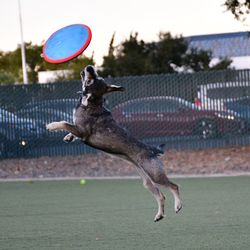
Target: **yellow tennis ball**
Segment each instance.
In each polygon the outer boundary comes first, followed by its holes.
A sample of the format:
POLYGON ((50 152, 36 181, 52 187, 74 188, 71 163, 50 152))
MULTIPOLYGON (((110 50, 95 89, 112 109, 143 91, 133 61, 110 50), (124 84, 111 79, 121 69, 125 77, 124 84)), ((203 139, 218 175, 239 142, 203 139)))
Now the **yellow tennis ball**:
POLYGON ((86 180, 85 179, 81 179, 80 181, 80 185, 82 185, 86 184, 86 180))

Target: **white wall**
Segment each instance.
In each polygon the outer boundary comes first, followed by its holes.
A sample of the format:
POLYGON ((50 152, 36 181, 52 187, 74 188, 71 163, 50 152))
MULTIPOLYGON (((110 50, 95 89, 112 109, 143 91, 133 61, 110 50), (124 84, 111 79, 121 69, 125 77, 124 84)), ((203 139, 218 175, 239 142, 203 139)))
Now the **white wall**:
MULTIPOLYGON (((232 61, 231 66, 238 70, 243 69, 250 69, 250 56, 242 56, 240 57, 232 57, 229 59, 232 59, 233 63, 232 61)), ((215 64, 220 60, 217 58, 213 58, 211 62, 211 65, 215 64)))
POLYGON ((56 70, 54 71, 42 71, 38 72, 38 82, 41 83, 46 83, 55 82, 56 78, 61 77, 65 77, 69 75, 72 71, 70 70, 56 70))

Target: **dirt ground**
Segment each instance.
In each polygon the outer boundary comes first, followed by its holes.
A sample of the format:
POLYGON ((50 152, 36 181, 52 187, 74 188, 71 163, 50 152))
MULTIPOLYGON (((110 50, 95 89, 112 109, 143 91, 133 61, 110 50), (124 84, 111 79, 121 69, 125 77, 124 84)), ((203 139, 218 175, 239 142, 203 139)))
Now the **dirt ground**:
MULTIPOLYGON (((77 156, 51 157, 44 157, 28 159, 12 159, 0 161, 0 179, 13 178, 42 178, 71 177, 94 177, 117 176, 136 176, 137 173, 133 165, 127 162, 103 153, 99 153, 97 154, 85 154, 77 156)), ((164 155, 161 158, 165 164, 166 172, 169 174, 182 175, 192 175, 223 174, 250 173, 250 146, 246 147, 238 147, 217 149, 197 150, 184 150, 180 151, 172 150, 166 151, 164 155)))

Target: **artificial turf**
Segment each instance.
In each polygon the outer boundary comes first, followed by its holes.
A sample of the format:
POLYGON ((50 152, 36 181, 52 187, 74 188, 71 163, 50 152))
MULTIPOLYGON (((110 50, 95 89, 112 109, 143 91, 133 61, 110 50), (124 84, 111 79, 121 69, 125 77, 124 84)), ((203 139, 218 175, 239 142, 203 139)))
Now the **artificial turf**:
POLYGON ((145 190, 140 180, 87 180, 86 185, 80 185, 78 181, 64 181, 4 182, 0 183, 0 249, 13 250, 26 249, 30 250, 49 249, 72 250, 76 249, 97 250, 116 250, 125 249, 129 250, 138 249, 148 250, 169 249, 173 250, 180 249, 218 249, 222 250, 249 249, 250 243, 250 177, 218 177, 214 178, 182 178, 174 180, 181 186, 184 208, 177 216, 174 212, 173 199, 169 191, 164 191, 167 195, 166 206, 166 218, 154 224, 153 219, 156 212, 156 204, 149 192, 145 190))

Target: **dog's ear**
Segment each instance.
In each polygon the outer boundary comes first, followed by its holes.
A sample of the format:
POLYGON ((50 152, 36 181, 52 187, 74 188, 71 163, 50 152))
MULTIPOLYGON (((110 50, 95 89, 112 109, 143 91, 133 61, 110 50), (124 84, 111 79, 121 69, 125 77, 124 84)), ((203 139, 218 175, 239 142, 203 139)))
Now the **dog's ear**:
POLYGON ((80 73, 81 80, 84 81, 85 77, 85 73, 84 68, 80 73))
POLYGON ((125 88, 121 86, 115 85, 107 85, 107 93, 117 91, 125 91, 125 88))

